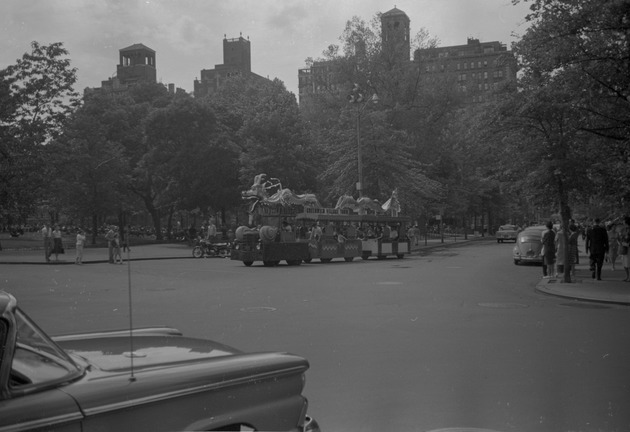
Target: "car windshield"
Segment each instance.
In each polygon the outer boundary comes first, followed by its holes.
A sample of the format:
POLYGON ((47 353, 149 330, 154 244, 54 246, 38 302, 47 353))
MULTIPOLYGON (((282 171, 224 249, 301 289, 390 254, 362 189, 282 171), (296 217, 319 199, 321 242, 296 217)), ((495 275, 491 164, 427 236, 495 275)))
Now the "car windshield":
POLYGON ((68 355, 46 336, 46 334, 31 321, 28 316, 18 309, 15 314, 17 326, 17 344, 12 364, 11 377, 12 388, 32 384, 40 384, 76 376, 81 371, 68 355))
POLYGON ((510 231, 515 230, 515 226, 513 225, 504 225, 499 228, 499 230, 506 231, 510 231))

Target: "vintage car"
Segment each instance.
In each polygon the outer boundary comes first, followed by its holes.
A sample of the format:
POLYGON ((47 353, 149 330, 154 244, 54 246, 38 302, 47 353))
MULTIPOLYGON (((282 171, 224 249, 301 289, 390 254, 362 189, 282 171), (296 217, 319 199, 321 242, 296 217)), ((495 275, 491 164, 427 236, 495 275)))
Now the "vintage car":
POLYGON ((542 234, 547 228, 543 225, 527 227, 518 234, 515 245, 513 249, 513 255, 514 263, 517 265, 521 263, 538 263, 542 264, 542 257, 540 253, 542 246, 542 234))
POLYGON ((245 353, 215 342, 184 337, 175 329, 162 327, 49 337, 18 307, 16 298, 0 290, 0 431, 54 430, 59 431, 187 431, 246 430, 319 432, 318 424, 307 415, 307 401, 302 394, 305 384, 305 372, 310 366, 305 358, 285 353, 245 353))
POLYGON ((496 232, 497 243, 502 243, 505 241, 512 241, 516 242, 517 238, 518 231, 518 227, 515 225, 502 225, 496 232))

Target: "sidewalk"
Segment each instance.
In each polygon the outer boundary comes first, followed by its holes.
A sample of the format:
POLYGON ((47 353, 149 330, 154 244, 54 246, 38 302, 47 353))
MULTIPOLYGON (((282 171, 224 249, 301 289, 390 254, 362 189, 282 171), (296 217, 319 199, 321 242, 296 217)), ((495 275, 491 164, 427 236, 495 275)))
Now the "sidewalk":
MULTIPOLYGON (((57 265, 70 264, 74 265, 75 262, 76 252, 74 248, 66 248, 65 254, 60 254, 56 262, 54 253, 50 258, 50 262, 46 262, 43 249, 44 248, 19 250, 5 248, 0 253, 0 264, 12 264, 57 265)), ((184 243, 158 244, 132 246, 129 258, 132 261, 142 260, 173 259, 193 258, 192 253, 192 248, 184 243)), ((108 263, 108 249, 100 247, 86 247, 83 253, 83 264, 108 263)), ((129 255, 126 252, 122 253, 124 262, 127 261, 129 255)))
POLYGON ((630 305, 630 282, 623 281, 625 273, 619 261, 614 272, 609 263, 604 263, 604 267, 602 271, 602 280, 593 279, 588 265, 588 257, 580 257, 580 262, 586 262, 586 264, 581 264, 576 267, 576 276, 572 279, 572 283, 564 283, 561 278, 541 279, 536 286, 536 290, 543 293, 573 299, 606 303, 630 305))

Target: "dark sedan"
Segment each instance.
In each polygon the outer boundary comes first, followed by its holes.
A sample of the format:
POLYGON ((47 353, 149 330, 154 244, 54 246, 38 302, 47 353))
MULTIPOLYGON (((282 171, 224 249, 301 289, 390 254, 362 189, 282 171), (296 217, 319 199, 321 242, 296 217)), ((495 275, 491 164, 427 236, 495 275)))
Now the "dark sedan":
POLYGON ((16 298, 0 290, 0 431, 54 430, 59 431, 142 431, 225 430, 319 431, 318 424, 307 416, 307 401, 302 394, 308 362, 302 357, 285 353, 244 353, 231 347, 210 341, 183 337, 177 330, 163 327, 136 329, 130 339, 130 331, 112 331, 50 338, 18 307, 16 298))

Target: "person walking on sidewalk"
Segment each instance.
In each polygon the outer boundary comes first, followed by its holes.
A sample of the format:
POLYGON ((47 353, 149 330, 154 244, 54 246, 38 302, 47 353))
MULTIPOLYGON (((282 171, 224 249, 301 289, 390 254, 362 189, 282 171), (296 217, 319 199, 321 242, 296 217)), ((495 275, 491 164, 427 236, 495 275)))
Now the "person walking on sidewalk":
POLYGON ((630 282, 630 253, 629 249, 630 241, 630 217, 626 216, 624 219, 625 224, 623 229, 619 235, 619 252, 621 257, 621 261, 624 268, 625 274, 626 276, 624 280, 630 282))
POLYGON ((587 244, 587 248, 590 252, 590 264, 591 274, 593 279, 601 280, 601 276, 604 259, 609 249, 608 234, 605 228, 600 223, 600 219, 596 217, 595 222, 586 239, 587 244))
POLYGON ((549 220, 546 224, 546 230, 542 234, 542 246, 541 255, 543 259, 543 278, 554 277, 555 271, 555 261, 556 257, 555 238, 556 235, 553 229, 553 223, 549 220))
POLYGON ((86 238, 86 237, 82 229, 78 229, 77 235, 76 238, 76 253, 75 264, 82 265, 83 251, 86 238))
POLYGON ((59 225, 55 225, 53 232, 52 230, 53 247, 49 255, 53 253, 55 254, 55 261, 58 261, 58 254, 64 254, 61 231, 59 225))
POLYGON ((607 226, 608 239, 609 247, 609 252, 607 256, 607 260, 611 263, 612 270, 615 271, 616 269, 616 261, 618 257, 619 253, 619 246, 617 240, 617 227, 615 223, 612 223, 607 226))
POLYGON ((113 242, 115 238, 115 234, 113 229, 110 225, 110 227, 108 227, 108 231, 105 236, 106 241, 107 239, 108 245, 109 259, 109 263, 112 264, 114 263, 114 246, 113 242))
POLYGON ((50 262, 50 253, 52 246, 52 231, 49 225, 45 223, 41 231, 43 240, 44 247, 44 251, 46 262, 50 262))
POLYGON ((570 275, 575 278, 575 267, 578 262, 579 253, 578 246, 578 241, 580 234, 578 229, 575 224, 571 224, 569 228, 570 232, 569 239, 569 259, 570 275))

